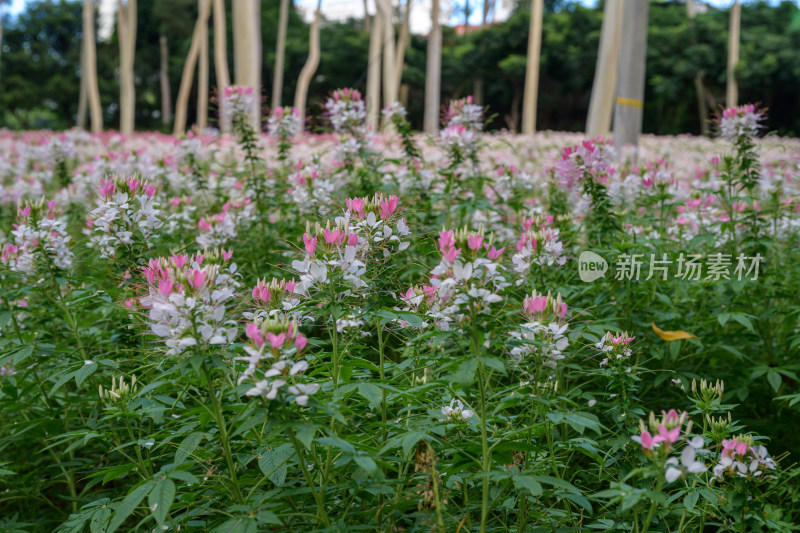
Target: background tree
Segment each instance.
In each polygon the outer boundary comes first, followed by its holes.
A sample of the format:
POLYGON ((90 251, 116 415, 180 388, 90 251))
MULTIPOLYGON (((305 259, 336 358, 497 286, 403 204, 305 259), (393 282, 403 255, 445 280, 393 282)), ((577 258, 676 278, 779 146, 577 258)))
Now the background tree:
POLYGON ((289 11, 289 0, 280 0, 280 9, 276 49, 275 68, 273 75, 272 98, 272 107, 277 107, 281 105, 284 73, 284 67, 286 40, 286 36, 288 27, 289 11))
POLYGON ((319 27, 321 16, 321 0, 318 0, 318 2, 314 17, 309 33, 309 52, 307 61, 300 73, 298 80, 295 98, 294 107, 298 110, 301 124, 305 124, 305 115, 308 90, 311 80, 315 73, 318 67, 320 58, 320 44, 319 27))
POLYGON ((132 133, 134 129, 135 111, 135 84, 134 63, 135 57, 137 24, 138 20, 137 0, 117 0, 117 29, 119 40, 120 66, 120 131, 126 135, 132 133))
POLYGON ((441 93, 442 30, 440 23, 440 5, 439 0, 432 0, 432 9, 431 13, 432 25, 428 40, 427 51, 427 60, 425 84, 425 101, 424 130, 428 133, 437 133, 439 122, 439 112, 441 93))
POLYGON ((86 107, 87 103, 91 120, 91 132, 98 133, 103 129, 103 120, 97 76, 97 67, 95 33, 95 17, 93 0, 83 0, 82 29, 81 72, 80 89, 86 107))
MULTIPOLYGON (((3 22, 2 89, 0 93, 0 127, 17 128, 41 127, 68 128, 75 123, 80 87, 80 47, 74 44, 82 35, 81 6, 79 2, 30 0, 18 15, 5 14, 3 22), (33 41, 35 34, 47 37, 33 41)), ((725 102, 729 9, 698 11, 691 25, 683 2, 650 3, 643 131, 656 134, 701 133, 696 80, 702 71, 705 101, 710 111, 725 102)), ((537 130, 585 131, 601 27, 602 9, 564 1, 545 0, 539 78, 537 130)), ((800 45, 800 11, 796 3, 787 1, 772 5, 760 2, 743 4, 738 75, 739 101, 759 101, 771 110, 766 127, 783 135, 800 134, 800 104, 795 91, 800 82, 800 64, 795 57, 800 45)), ((521 99, 526 62, 529 10, 522 6, 505 21, 458 36, 450 27, 442 26, 441 102, 473 93, 476 72, 485 77, 485 98, 489 116, 496 116, 489 129, 507 128, 516 114, 521 119, 521 99)), ((135 125, 138 130, 166 129, 163 123, 160 34, 168 37, 168 76, 174 102, 197 16, 197 0, 138 0, 136 61, 134 67, 136 83, 135 125)), ((325 124, 321 104, 334 88, 350 86, 366 92, 369 35, 361 18, 338 23, 320 21, 320 40, 324 43, 317 72, 309 82, 307 106, 311 129, 325 124)), ((423 129, 428 39, 426 35, 411 35, 404 59, 402 82, 406 89, 409 118, 414 128, 423 129)), ((107 40, 97 38, 97 75, 104 124, 116 124, 119 120, 118 36, 115 31, 107 40)), ((309 26, 290 3, 283 91, 292 95, 309 50, 309 26)), ((273 79, 277 32, 266 30, 262 36, 264 56, 260 64, 261 79, 273 79)), ((280 13, 278 0, 262 3, 261 22, 264 28, 274 27, 280 13)), ((220 32, 214 24, 215 52, 210 59, 216 71, 218 63, 217 41, 233 29, 229 19, 220 32)), ((197 84, 188 96, 187 117, 197 116, 197 84)), ((232 45, 221 54, 226 61, 232 59, 232 45)), ((438 122, 440 107, 437 103, 435 117, 438 122)), ((217 88, 222 84, 218 71, 217 88)))

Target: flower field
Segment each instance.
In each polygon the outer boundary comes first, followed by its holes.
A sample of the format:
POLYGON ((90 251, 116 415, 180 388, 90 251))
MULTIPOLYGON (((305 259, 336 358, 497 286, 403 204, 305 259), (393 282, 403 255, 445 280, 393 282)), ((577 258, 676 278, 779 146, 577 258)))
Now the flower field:
POLYGON ((384 109, 385 129, 377 134, 364 127, 364 104, 357 90, 337 90, 325 106, 331 133, 301 136, 297 113, 278 107, 266 120, 263 136, 250 127, 245 113, 252 95, 233 87, 225 95, 231 133, 176 137, 157 134, 92 136, 80 131, 0 134, 0 530, 27 532, 216 531, 532 532, 537 531, 790 531, 800 522, 796 456, 800 449, 800 316, 800 140, 759 135, 760 110, 748 105, 721 113, 718 139, 644 137, 638 158, 604 140, 546 131, 529 137, 483 133, 483 110, 467 99, 450 104, 438 136, 412 134, 400 104, 384 109))

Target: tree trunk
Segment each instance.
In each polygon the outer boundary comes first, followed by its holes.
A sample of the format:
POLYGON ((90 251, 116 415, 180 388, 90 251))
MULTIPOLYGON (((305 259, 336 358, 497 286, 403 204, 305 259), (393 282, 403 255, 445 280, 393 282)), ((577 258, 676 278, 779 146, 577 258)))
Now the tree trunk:
POLYGON ((214 48, 214 60, 217 86, 217 100, 219 119, 219 124, 221 132, 229 132, 231 128, 230 124, 226 123, 226 115, 222 112, 223 98, 225 90, 230 84, 227 53, 227 31, 226 16, 224 0, 213 0, 214 48))
POLYGON ((399 37, 395 57, 394 81, 396 86, 394 95, 398 95, 400 90, 405 61, 405 52, 410 42, 410 15, 413 0, 406 0, 406 6, 404 14, 404 18, 399 37))
POLYGON ((284 65, 286 38, 288 23, 289 0, 281 0, 275 62, 273 79, 272 96, 272 108, 281 106, 284 71, 284 65))
POLYGON ((128 0, 123 6, 123 0, 117 0, 118 35, 120 51, 120 132, 127 136, 133 132, 135 124, 135 95, 134 66, 137 26, 137 0, 128 0))
POLYGON ((704 136, 710 136, 708 116, 708 109, 706 104, 704 83, 703 82, 703 72, 698 72, 695 77, 695 86, 698 104, 698 109, 700 121, 701 133, 704 136))
POLYGON ((368 10, 368 0, 363 0, 364 12, 364 31, 369 32, 371 28, 370 21, 370 16, 368 10))
MULTIPOLYGON (((207 128, 208 122, 209 88, 209 52, 208 29, 208 17, 207 15, 205 21, 201 29, 198 76, 197 113, 197 128, 201 132, 207 128)), ((207 4, 206 11, 210 12, 210 4, 211 0, 200 0, 202 4, 207 4)))
POLYGON ((393 22, 393 6, 391 0, 378 0, 379 7, 382 11, 383 33, 383 92, 384 106, 397 101, 397 92, 398 88, 394 76, 396 70, 395 57, 395 34, 393 22))
POLYGON ((533 134, 536 128, 536 120, 538 96, 539 73, 543 9, 543 0, 532 0, 527 54, 526 73, 523 103, 522 134, 533 134))
POLYGON ((494 0, 484 0, 483 4, 482 19, 482 27, 486 26, 489 18, 488 16, 490 11, 494 12, 493 11, 494 5, 495 4, 494 0))
POLYGON ((197 62, 201 46, 202 34, 203 28, 206 26, 210 10, 210 0, 199 0, 199 11, 193 33, 191 44, 183 70, 181 82, 176 103, 173 133, 176 135, 184 134, 186 130, 188 101, 194 76, 195 66, 197 62))
POLYGON ((511 113, 505 115, 506 125, 512 133, 516 133, 519 123, 519 117, 520 91, 518 85, 515 84, 511 105, 511 113))
POLYGON ((83 69, 83 83, 85 84, 90 112, 91 128, 92 133, 100 133, 103 128, 103 118, 98 86, 96 62, 95 26, 94 7, 93 0, 84 0, 83 7, 83 38, 84 58, 83 69))
POLYGON ((367 115, 366 120, 367 126, 376 129, 378 125, 380 104, 380 86, 382 33, 384 27, 382 19, 382 9, 377 9, 372 25, 369 44, 366 95, 366 103, 367 115))
MULTIPOLYGON (((76 126, 80 129, 85 130, 88 116, 86 79, 85 68, 85 46, 82 44, 80 55, 80 68, 81 72, 79 92, 79 99, 76 122, 76 126)), ((0 42, 0 48, 2 48, 2 42, 0 42)))
POLYGON ((740 34, 741 12, 741 5, 738 0, 734 0, 730 13, 729 32, 726 95, 726 107, 732 107, 738 105, 738 86, 736 78, 736 68, 739 61, 739 48, 740 34))
POLYGON ((259 6, 258 0, 233 0, 234 61, 236 85, 244 87, 251 87, 256 96, 254 105, 250 112, 251 116, 251 125, 256 131, 260 131, 260 83, 260 37, 259 33, 260 25, 255 16, 259 6))
POLYGON ((168 127, 172 119, 171 90, 168 69, 169 65, 168 44, 167 36, 162 35, 159 37, 160 55, 160 72, 159 76, 160 82, 161 102, 162 123, 168 127))
MULTIPOLYGON (((704 136, 709 136, 708 111, 706 104, 704 82, 703 83, 704 72, 697 72, 694 80, 697 100, 701 134, 704 136)), ((686 0, 687 15, 689 19, 692 44, 697 44, 695 23, 696 11, 694 0, 686 0)))
POLYGON ((620 156, 624 157, 623 148, 630 145, 637 146, 642 126, 643 105, 645 85, 645 75, 649 0, 625 0, 619 62, 620 67, 614 119, 614 141, 620 156))
POLYGON ((440 12, 439 0, 432 0, 432 27, 428 38, 426 66, 425 95, 424 128, 425 133, 433 134, 438 131, 439 121, 441 66, 441 58, 442 36, 439 18, 440 12))
POLYGON ((614 99, 617 82, 619 59, 620 33, 623 0, 606 0, 604 10, 599 47, 587 122, 586 131, 587 136, 591 138, 606 135, 610 130, 614 99))
POLYGON ((320 54, 319 29, 320 20, 321 0, 318 0, 317 8, 315 12, 315 16, 310 28, 309 41, 309 55, 305 64, 298 78, 295 95, 294 106, 298 111, 301 128, 305 127, 305 116, 307 96, 311 80, 315 73, 319 64, 320 54))

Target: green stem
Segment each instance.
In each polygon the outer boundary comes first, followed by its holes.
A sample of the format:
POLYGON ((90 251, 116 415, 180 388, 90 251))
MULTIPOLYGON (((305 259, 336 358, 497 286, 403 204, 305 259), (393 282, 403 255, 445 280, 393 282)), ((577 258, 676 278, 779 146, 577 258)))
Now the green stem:
POLYGON ((480 529, 480 533, 485 533, 487 523, 489 507, 489 481, 488 474, 490 470, 490 453, 488 445, 488 441, 486 419, 486 390, 483 375, 483 363, 479 361, 477 378, 479 383, 479 401, 482 451, 482 471, 483 475, 482 484, 481 516, 480 529))
POLYGON ((243 505, 245 501, 241 494, 236 474, 235 466, 230 448, 227 429, 219 400, 214 389, 210 374, 205 364, 202 364, 202 371, 212 403, 214 417, 219 429, 221 442, 225 458, 228 466, 230 479, 234 495, 238 503, 243 505))
MULTIPOLYGON (((657 501, 654 499, 651 505, 647 516, 645 520, 643 530, 642 528, 642 533, 646 533, 648 531, 657 506, 657 501)), ((660 493, 662 487, 664 482, 663 466, 659 468, 658 480, 656 487, 655 492, 660 493)))
POLYGON ((143 479, 147 479, 152 476, 143 458, 137 438, 134 435, 130 422, 126 416, 123 416, 129 437, 133 443, 138 462, 139 468, 143 479))
POLYGON ((331 524, 324 507, 324 501, 321 493, 317 490, 306 465, 303 449, 296 437, 295 432, 292 428, 288 428, 288 433, 296 454, 298 458, 298 462, 307 484, 317 504, 317 518, 327 527, 331 524))
POLYGON ((481 512, 480 527, 480 533, 485 533, 486 529, 489 511, 489 479, 488 475, 491 468, 491 453, 488 444, 488 436, 486 418, 487 418, 486 407, 486 385, 484 377, 484 364, 479 360, 480 350, 477 327, 477 314, 474 307, 471 314, 472 338, 472 349, 473 355, 478 361, 478 365, 476 378, 479 386, 479 415, 481 434, 482 457, 481 464, 481 471, 483 475, 482 484, 481 512))
POLYGON ((439 475, 434 462, 431 469, 431 478, 434 497, 434 502, 436 515, 437 525, 439 529, 442 533, 446 531, 445 525, 443 520, 441 504, 439 492, 439 475))

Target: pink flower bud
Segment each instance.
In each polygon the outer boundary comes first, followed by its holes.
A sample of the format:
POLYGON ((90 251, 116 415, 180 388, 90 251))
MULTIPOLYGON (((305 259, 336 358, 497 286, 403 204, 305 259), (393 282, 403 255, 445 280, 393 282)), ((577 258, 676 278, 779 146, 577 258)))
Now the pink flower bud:
POLYGON ((312 237, 309 233, 305 233, 303 237, 306 252, 310 255, 314 255, 315 250, 317 245, 317 237, 312 237))

